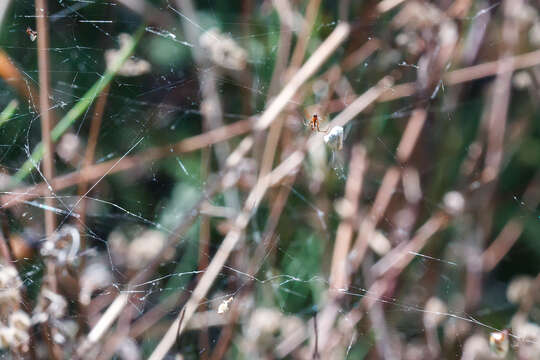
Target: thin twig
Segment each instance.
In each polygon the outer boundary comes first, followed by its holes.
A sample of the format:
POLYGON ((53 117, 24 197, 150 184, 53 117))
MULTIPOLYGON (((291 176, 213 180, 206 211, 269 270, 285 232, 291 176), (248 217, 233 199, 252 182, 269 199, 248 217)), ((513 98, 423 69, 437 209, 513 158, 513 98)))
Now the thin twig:
MULTIPOLYGON (((38 40, 39 91, 40 95, 39 99, 40 107, 41 133, 43 148, 43 174, 48 182, 54 177, 54 166, 53 162, 54 154, 54 149, 51 137, 51 132, 54 125, 51 120, 49 95, 50 91, 50 79, 49 48, 48 8, 46 0, 36 0, 35 4, 37 24, 38 40)), ((49 238, 53 234, 55 227, 55 213, 51 211, 45 211, 45 223, 46 233, 49 238)), ((50 207, 54 207, 54 197, 46 197, 45 204, 50 207)), ((50 285, 54 291, 56 287, 53 281, 50 285)), ((52 195, 54 190, 50 190, 52 195)))
MULTIPOLYGON (((4 236, 3 231, 0 230, 0 253, 4 259, 4 263, 11 264, 12 260, 11 252, 5 237, 4 236)), ((4 212, 0 213, 0 216, 5 216, 4 212)))
MULTIPOLYGON (((43 175, 47 183, 54 178, 54 149, 51 134, 53 126, 50 111, 50 76, 49 51, 48 5, 46 0, 35 0, 35 11, 37 23, 38 41, 38 49, 39 91, 39 104, 41 128, 41 135, 43 147, 43 175)), ((54 359, 59 359, 63 357, 61 350, 52 339, 51 328, 49 323, 43 323, 42 327, 50 355, 54 359)), ((57 293, 56 265, 51 259, 46 262, 46 279, 47 287, 57 293)), ((56 223, 55 212, 45 210, 45 233, 48 238, 52 237, 55 230, 56 223)), ((45 205, 51 207, 55 207, 55 201, 53 196, 45 198, 45 205)), ((54 194, 54 188, 49 187, 50 195, 54 194)))
POLYGON ((274 96, 283 80, 284 70, 285 70, 291 46, 294 16, 289 0, 273 0, 272 3, 278 14, 280 22, 280 35, 278 45, 278 49, 275 58, 275 63, 269 88, 267 95, 267 100, 274 96))
MULTIPOLYGON (((532 52, 480 64, 456 70, 451 71, 445 74, 442 79, 445 86, 455 85, 496 75, 498 72, 502 63, 505 62, 512 63, 512 65, 507 71, 512 72, 517 70, 536 66, 540 64, 540 49, 532 52)), ((415 83, 403 83, 395 86, 387 91, 380 99, 381 102, 392 101, 397 99, 414 95, 416 91, 415 83)))
POLYGON ((301 65, 304 59, 307 48, 308 43, 310 36, 312 30, 317 16, 319 11, 321 0, 310 0, 307 6, 306 10, 306 14, 303 25, 302 29, 298 37, 296 46, 293 52, 292 58, 290 64, 290 66, 293 71, 301 65))

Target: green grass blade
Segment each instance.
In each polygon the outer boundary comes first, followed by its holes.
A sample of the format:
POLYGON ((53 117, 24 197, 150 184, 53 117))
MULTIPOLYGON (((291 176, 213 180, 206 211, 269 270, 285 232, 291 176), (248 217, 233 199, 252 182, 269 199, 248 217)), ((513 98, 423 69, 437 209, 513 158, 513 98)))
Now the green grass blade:
POLYGON ((12 100, 0 114, 0 127, 1 127, 10 120, 18 106, 18 104, 17 100, 12 100))
MULTIPOLYGON (((102 78, 98 80, 55 126, 51 133, 51 138, 53 142, 57 142, 64 132, 85 112, 95 99, 111 81, 125 61, 131 56, 146 27, 141 26, 134 35, 130 42, 124 46, 122 50, 119 54, 117 60, 105 73, 102 78)), ((30 158, 26 161, 12 178, 11 184, 16 185, 24 179, 38 163, 43 158, 43 144, 40 142, 34 150, 30 158)))

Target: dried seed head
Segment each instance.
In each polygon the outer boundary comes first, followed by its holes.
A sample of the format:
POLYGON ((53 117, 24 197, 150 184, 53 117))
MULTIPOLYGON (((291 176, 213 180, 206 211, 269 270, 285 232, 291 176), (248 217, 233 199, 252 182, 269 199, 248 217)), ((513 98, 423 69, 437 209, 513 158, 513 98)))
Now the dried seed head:
POLYGON ((118 229, 114 229, 109 235, 107 241, 109 245, 110 252, 112 260, 115 266, 121 267, 125 266, 126 261, 126 257, 125 255, 128 251, 128 240, 124 233, 118 229))
POLYGON ((529 88, 528 87, 532 85, 533 81, 530 75, 527 71, 520 71, 515 73, 512 79, 512 83, 515 89, 522 90, 529 88))
POLYGON ((65 298, 53 292, 47 288, 41 290, 41 296, 37 306, 34 310, 32 317, 32 323, 38 323, 46 321, 50 318, 55 319, 61 318, 65 315, 67 307, 67 302, 65 298))
POLYGON ((17 310, 19 311, 15 311, 9 318, 9 323, 11 328, 12 327, 23 331, 27 331, 31 324, 31 321, 29 317, 24 311, 20 310, 17 310))
POLYGON ((423 318, 425 328, 434 328, 438 326, 442 322, 446 316, 447 308, 446 304, 441 300, 435 297, 432 297, 426 302, 424 315, 423 318))
POLYGON ((494 359, 489 348, 488 342, 485 335, 476 334, 469 337, 464 343, 462 355, 461 360, 479 360, 481 359, 488 360, 494 359))
POLYGON ((369 240, 369 246, 377 255, 382 256, 383 256, 389 252, 392 248, 391 242, 390 241, 383 232, 379 231, 375 231, 373 235, 369 240))
POLYGON ((131 338, 127 338, 120 344, 116 353, 117 353, 120 359, 125 360, 138 360, 142 359, 142 355, 140 349, 140 348, 135 340, 131 338))
POLYGON ((245 333, 252 337, 253 339, 257 339, 264 334, 273 333, 279 328, 283 316, 278 310, 270 308, 264 308, 260 307, 255 309, 250 317, 249 321, 247 325, 245 333))
POLYGON ((221 67, 233 70, 242 70, 245 68, 247 60, 247 52, 242 48, 229 36, 221 33, 217 28, 211 28, 200 36, 199 41, 201 47, 205 49, 209 54, 210 59, 215 63, 221 67))
POLYGON ((10 287, 13 287, 22 285, 22 283, 19 278, 17 270, 12 266, 1 266, 0 269, 0 288, 3 289, 10 287))
MULTIPOLYGON (((125 61, 117 72, 117 74, 121 76, 130 77, 139 76, 144 74, 150 72, 151 66, 149 62, 145 60, 132 57, 125 61)), ((116 63, 124 47, 128 45, 132 40, 131 35, 125 33, 121 33, 118 38, 120 45, 119 49, 110 49, 105 52, 105 59, 107 64, 107 68, 112 68, 116 63)))
POLYGON ((392 25, 397 28, 418 29, 440 25, 445 17, 445 15, 435 6, 427 3, 416 1, 411 1, 406 3, 392 20, 392 25))
POLYGON ((6 327, 0 324, 0 348, 4 349, 8 349, 19 353, 23 353, 28 351, 28 346, 30 338, 27 331, 12 327, 6 327))
POLYGON ((533 278, 526 276, 520 276, 513 279, 507 289, 506 296, 511 303, 518 304, 522 303, 526 299, 530 298, 531 293, 531 289, 533 285, 533 278))
POLYGON ((160 253, 166 242, 165 236, 162 232, 154 230, 148 230, 143 232, 140 236, 134 239, 128 246, 127 263, 128 268, 133 269, 141 269, 148 265, 152 259, 160 253))
POLYGON ((80 235, 77 229, 73 226, 69 225, 65 225, 61 229, 46 240, 41 249, 41 255, 45 257, 51 257, 60 265, 71 264, 75 263, 80 246, 80 235))
POLYGON ((516 326, 515 330, 515 334, 519 339, 518 355, 517 358, 522 359, 540 359, 540 327, 536 324, 528 322, 524 322, 516 326))
POLYGON ((0 348, 5 349, 10 347, 10 346, 13 342, 14 334, 14 330, 11 328, 6 327, 2 325, 0 325, 0 348))
POLYGON ((82 305, 89 305, 91 298, 92 293, 96 290, 103 288, 111 284, 112 280, 112 275, 108 267, 104 263, 100 262, 94 262, 96 263, 91 263, 86 266, 81 276, 80 281, 80 290, 79 299, 82 305))
POLYGON ((464 211, 465 204, 465 200, 463 196, 460 192, 454 191, 450 191, 445 194, 443 198, 443 202, 445 209, 449 214, 453 215, 457 215, 464 211))
POLYGON ((72 133, 67 133, 62 136, 60 141, 56 148, 56 150, 60 158, 66 162, 69 163, 77 159, 80 155, 80 148, 81 142, 78 136, 72 133))
POLYGON ((16 349, 19 351, 24 352, 28 351, 28 346, 30 339, 28 332, 16 328, 12 328, 13 330, 13 337, 12 348, 16 349))
POLYGON ((0 269, 0 304, 8 306, 14 305, 19 303, 20 299, 20 293, 19 289, 22 285, 22 282, 19 277, 17 271, 14 267, 10 266, 2 266, 0 269))
POLYGON ((425 354, 429 353, 429 351, 425 344, 421 343, 408 343, 406 346, 404 354, 404 360, 414 360, 423 359, 425 354))

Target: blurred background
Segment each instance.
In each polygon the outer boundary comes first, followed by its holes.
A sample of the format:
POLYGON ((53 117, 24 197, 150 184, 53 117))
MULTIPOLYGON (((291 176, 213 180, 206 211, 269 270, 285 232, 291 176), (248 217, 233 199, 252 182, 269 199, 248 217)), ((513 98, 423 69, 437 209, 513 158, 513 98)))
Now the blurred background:
POLYGON ((536 1, 406 0, 252 0, 232 1, 188 0, 3 0, 0 4, 0 345, 2 358, 59 359, 540 359, 540 174, 540 9, 536 1))

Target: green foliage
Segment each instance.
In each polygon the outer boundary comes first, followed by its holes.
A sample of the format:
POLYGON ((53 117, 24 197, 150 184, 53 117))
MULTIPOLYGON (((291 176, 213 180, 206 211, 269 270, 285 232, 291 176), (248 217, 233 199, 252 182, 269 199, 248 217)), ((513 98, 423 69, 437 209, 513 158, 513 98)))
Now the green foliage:
POLYGON ((283 252, 280 266, 283 270, 283 276, 280 282, 278 297, 278 303, 285 312, 297 313, 316 304, 320 293, 321 288, 317 280, 322 259, 322 239, 306 231, 306 228, 297 230, 291 243, 283 252))

